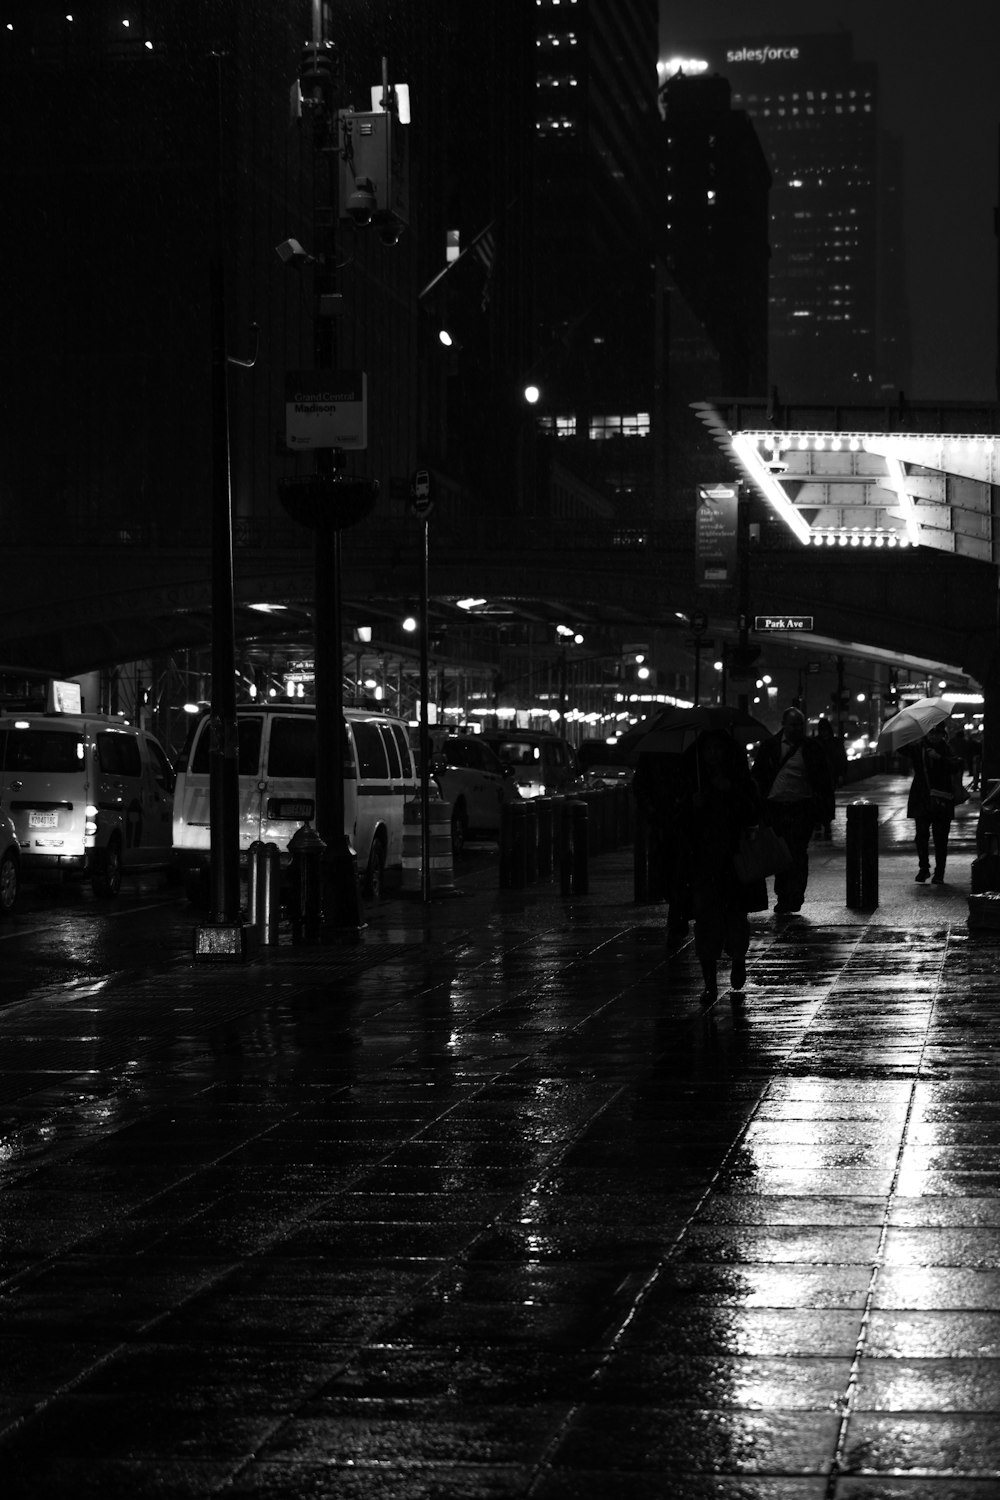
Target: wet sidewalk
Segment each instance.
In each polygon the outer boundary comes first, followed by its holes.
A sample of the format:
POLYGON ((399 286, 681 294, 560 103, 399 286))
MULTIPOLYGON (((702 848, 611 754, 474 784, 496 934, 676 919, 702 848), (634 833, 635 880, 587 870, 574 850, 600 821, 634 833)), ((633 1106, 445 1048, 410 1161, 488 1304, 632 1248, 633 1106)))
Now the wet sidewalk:
POLYGON ((843 815, 832 843, 813 846, 808 901, 797 919, 755 915, 747 989, 704 1010, 693 952, 666 952, 663 907, 634 904, 630 849, 592 861, 589 896, 564 899, 552 885, 498 894, 494 865, 457 880, 465 895, 432 905, 387 901, 354 948, 281 950, 243 970, 182 963, 157 980, 89 987, 0 1009, 0 1474, 3 1497, 333 1497, 337 1500, 821 1500, 998 1500, 1000 1485, 1000 935, 969 933, 966 916, 977 801, 959 811, 946 886, 917 886, 903 779, 886 777, 845 791, 880 805, 879 907, 870 913, 847 910, 843 815))

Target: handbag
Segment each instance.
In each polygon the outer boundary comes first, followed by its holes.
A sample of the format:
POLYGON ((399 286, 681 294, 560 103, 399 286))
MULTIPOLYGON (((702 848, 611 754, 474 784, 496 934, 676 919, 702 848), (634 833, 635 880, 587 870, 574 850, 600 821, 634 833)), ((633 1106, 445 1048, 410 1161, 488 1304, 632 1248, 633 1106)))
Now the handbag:
POLYGON ((792 861, 786 841, 765 823, 753 828, 744 828, 741 833, 739 847, 733 857, 734 867, 738 881, 748 884, 785 871, 790 868, 792 861))

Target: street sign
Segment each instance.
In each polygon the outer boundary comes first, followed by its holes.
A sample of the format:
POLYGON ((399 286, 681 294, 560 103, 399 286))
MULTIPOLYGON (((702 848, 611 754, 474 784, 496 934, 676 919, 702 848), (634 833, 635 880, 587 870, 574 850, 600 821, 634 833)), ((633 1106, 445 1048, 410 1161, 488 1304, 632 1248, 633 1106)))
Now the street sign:
POLYGON ((431 494, 431 480, 429 471, 421 470, 414 473, 411 489, 410 508, 418 518, 424 519, 431 513, 433 506, 433 500, 431 494))
POLYGON ((801 615, 785 615, 781 616, 759 615, 755 617, 754 627, 756 631, 812 632, 814 626, 814 617, 801 615))
POLYGON ((717 485, 699 486, 695 523, 696 582, 700 589, 729 588, 735 584, 737 572, 738 485, 717 485))
POLYGON ((363 371, 293 371, 286 374, 286 445, 292 451, 322 448, 363 449, 367 448, 367 376, 363 371))

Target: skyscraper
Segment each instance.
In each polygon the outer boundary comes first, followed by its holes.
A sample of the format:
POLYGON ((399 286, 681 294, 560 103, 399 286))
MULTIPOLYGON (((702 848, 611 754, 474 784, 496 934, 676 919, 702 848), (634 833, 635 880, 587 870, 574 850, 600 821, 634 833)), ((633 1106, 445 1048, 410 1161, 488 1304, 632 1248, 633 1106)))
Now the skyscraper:
POLYGON ((702 322, 720 356, 722 389, 729 394, 764 393, 767 389, 768 276, 768 209, 770 176, 755 128, 745 111, 732 109, 730 83, 721 76, 690 76, 677 73, 661 89, 663 189, 658 206, 663 254, 678 288, 702 322))
POLYGON ((622 0, 611 7, 601 0, 540 0, 536 10, 535 303, 542 427, 558 439, 560 464, 610 499, 622 514, 648 516, 653 508, 652 415, 656 347, 654 250, 657 0, 622 0))
POLYGON ((855 59, 849 33, 758 40, 744 37, 682 44, 677 55, 661 62, 661 75, 719 73, 731 82, 734 105, 752 117, 771 169, 770 375, 783 400, 831 401, 881 399, 904 385, 907 343, 904 313, 896 296, 890 304, 882 268, 891 263, 896 273, 891 282, 898 290, 901 253, 899 151, 888 149, 878 125, 878 80, 876 64, 855 59))

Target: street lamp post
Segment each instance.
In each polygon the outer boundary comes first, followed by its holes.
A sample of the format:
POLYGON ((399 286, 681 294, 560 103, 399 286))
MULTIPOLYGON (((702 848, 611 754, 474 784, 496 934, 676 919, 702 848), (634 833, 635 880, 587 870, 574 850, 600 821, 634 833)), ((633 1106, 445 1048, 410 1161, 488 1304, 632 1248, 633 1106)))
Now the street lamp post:
POLYGON ((228 368, 230 362, 252 367, 256 359, 230 361, 227 355, 227 317, 225 273, 222 106, 222 57, 216 58, 216 191, 214 243, 210 267, 212 457, 212 681, 210 710, 209 791, 210 848, 209 885, 209 921, 195 928, 194 955, 196 959, 241 961, 252 953, 256 929, 244 923, 240 904, 238 741, 235 677, 235 620, 228 368))

